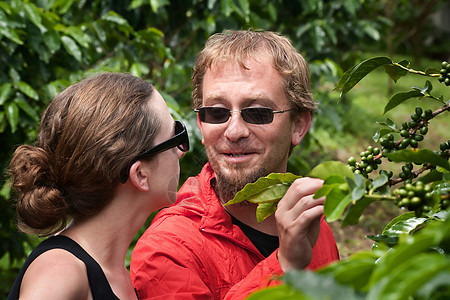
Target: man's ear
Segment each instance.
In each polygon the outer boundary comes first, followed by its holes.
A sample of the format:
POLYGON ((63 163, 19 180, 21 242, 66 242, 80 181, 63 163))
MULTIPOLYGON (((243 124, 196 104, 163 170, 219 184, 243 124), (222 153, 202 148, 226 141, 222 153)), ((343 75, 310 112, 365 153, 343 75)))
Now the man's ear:
POLYGON ((307 112, 301 112, 294 121, 293 127, 292 140, 292 144, 295 146, 299 145, 302 140, 308 131, 311 125, 311 113, 307 112))
POLYGON ((145 167, 143 163, 141 161, 137 161, 131 166, 130 170, 129 177, 130 182, 138 189, 142 191, 148 191, 149 189, 149 169, 145 167))
POLYGON ((202 123, 199 118, 199 116, 197 113, 197 123, 198 127, 200 130, 202 134, 202 144, 204 145, 203 131, 201 130, 203 130, 202 125, 202 123))

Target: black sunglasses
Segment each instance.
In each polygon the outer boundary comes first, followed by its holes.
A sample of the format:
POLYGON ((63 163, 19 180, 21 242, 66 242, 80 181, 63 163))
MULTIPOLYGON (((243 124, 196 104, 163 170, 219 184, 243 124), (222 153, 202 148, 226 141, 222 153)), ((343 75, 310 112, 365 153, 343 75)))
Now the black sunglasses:
POLYGON ((180 121, 175 121, 175 135, 169 139, 143 152, 137 156, 135 158, 132 162, 120 176, 120 182, 124 184, 127 180, 130 168, 132 164, 138 160, 143 158, 152 156, 172 148, 176 146, 180 150, 184 152, 188 151, 190 147, 189 144, 188 133, 184 124, 180 121))
POLYGON ((193 111, 198 112, 200 121, 206 123, 215 124, 219 124, 227 122, 233 112, 240 112, 242 119, 246 122, 252 124, 268 124, 272 122, 275 114, 282 113, 289 111, 297 110, 297 108, 288 109, 284 110, 274 111, 270 108, 264 107, 252 107, 244 108, 239 111, 233 111, 227 108, 221 107, 217 107, 205 106, 193 111))

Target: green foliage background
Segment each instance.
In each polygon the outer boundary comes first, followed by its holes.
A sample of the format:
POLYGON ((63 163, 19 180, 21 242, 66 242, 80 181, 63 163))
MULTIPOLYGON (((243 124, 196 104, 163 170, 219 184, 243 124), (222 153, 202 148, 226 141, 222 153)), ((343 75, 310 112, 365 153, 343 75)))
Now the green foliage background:
MULTIPOLYGON (((185 121, 189 131, 193 149, 181 161, 181 183, 189 176, 197 174, 206 160, 194 114, 190 106, 190 75, 195 56, 211 34, 228 29, 260 29, 278 31, 288 36, 310 64, 314 95, 320 106, 312 128, 300 149, 295 152, 289 162, 289 170, 296 174, 305 174, 319 162, 336 156, 325 151, 328 141, 323 138, 323 132, 327 132, 329 137, 340 136, 344 133, 352 135, 351 119, 346 114, 352 107, 351 101, 345 99, 339 106, 329 93, 329 86, 334 86, 342 72, 355 64, 366 51, 398 50, 411 54, 414 43, 402 40, 405 31, 397 23, 408 29, 413 28, 439 42, 430 54, 442 56, 449 47, 449 40, 442 39, 441 32, 427 23, 418 25, 414 19, 419 13, 424 19, 444 5, 445 1, 406 1, 348 0, 336 1, 314 0, 147 0, 120 1, 108 0, 12 0, 0 2, 0 169, 5 170, 14 149, 19 144, 33 142, 36 136, 39 117, 52 98, 70 84, 94 73, 107 71, 128 72, 152 82, 162 94, 169 106, 174 117, 185 121), (387 14, 392 4, 396 8, 395 13, 387 14), (420 3, 433 2, 431 8, 420 3)), ((6 176, 2 173, 0 195, 0 296, 6 295, 26 254, 38 241, 17 232, 14 222, 15 213, 10 201, 11 197, 6 176)), ((424 47, 420 55, 427 54, 424 47)))

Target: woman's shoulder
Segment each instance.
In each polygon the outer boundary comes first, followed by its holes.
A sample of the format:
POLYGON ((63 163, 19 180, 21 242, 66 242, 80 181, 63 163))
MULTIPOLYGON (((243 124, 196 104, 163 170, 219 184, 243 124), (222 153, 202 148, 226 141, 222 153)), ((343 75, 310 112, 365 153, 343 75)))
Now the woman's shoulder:
POLYGON ((86 299, 91 298, 88 278, 85 264, 71 253, 62 249, 51 249, 41 254, 33 261, 25 272, 21 286, 21 290, 20 294, 22 299, 86 299))

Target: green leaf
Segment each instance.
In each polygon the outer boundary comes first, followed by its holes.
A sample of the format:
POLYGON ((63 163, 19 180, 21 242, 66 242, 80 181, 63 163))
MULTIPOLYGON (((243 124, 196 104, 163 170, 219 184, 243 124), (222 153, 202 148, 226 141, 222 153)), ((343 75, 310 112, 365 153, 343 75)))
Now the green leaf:
POLYGON ((11 90, 12 85, 9 83, 3 83, 0 87, 0 105, 3 105, 6 101, 8 98, 9 94, 11 90))
POLYGON ((12 11, 12 7, 7 3, 4 1, 0 1, 0 8, 4 10, 8 15, 11 15, 12 11))
POLYGON ((83 47, 86 48, 88 48, 90 43, 91 43, 91 37, 87 34, 82 31, 79 27, 71 26, 67 28, 66 33, 72 37, 75 41, 83 47))
POLYGON ((360 199, 361 199, 365 192, 365 179, 362 175, 358 174, 356 174, 354 175, 355 181, 355 186, 352 190, 351 196, 352 194, 352 201, 357 201, 360 199))
POLYGON ((387 126, 386 127, 390 128, 395 131, 396 130, 396 126, 395 122, 394 122, 389 118, 387 118, 386 122, 376 122, 379 124, 383 126, 387 126))
POLYGON ((351 16, 355 16, 356 11, 358 3, 357 1, 351 0, 344 0, 342 3, 346 10, 351 16))
POLYGON ((386 135, 395 131, 396 130, 385 128, 381 128, 383 129, 378 130, 373 137, 373 140, 376 142, 378 142, 381 136, 382 137, 386 135))
POLYGON ((227 17, 229 17, 234 10, 234 7, 235 5, 233 0, 221 0, 221 10, 223 14, 227 17))
POLYGON ((6 118, 11 128, 11 133, 13 133, 16 131, 18 122, 19 112, 17 105, 13 102, 10 102, 5 105, 5 112, 6 118))
POLYGON ((380 40, 380 32, 374 27, 367 23, 364 23, 364 24, 361 29, 362 29, 363 32, 371 38, 376 41, 380 40))
POLYGON ((144 0, 133 0, 128 8, 132 10, 137 8, 149 2, 146 1, 144 0))
POLYGON ((399 236, 402 234, 409 234, 413 232, 417 227, 422 225, 423 223, 427 221, 427 218, 423 218, 411 217, 412 218, 398 220, 387 229, 383 230, 383 232, 381 233, 391 236, 399 236))
POLYGON ((381 234, 367 237, 377 242, 374 246, 374 248, 377 248, 379 242, 385 242, 390 248, 397 244, 400 236, 404 234, 411 234, 419 227, 427 221, 427 218, 417 218, 414 212, 407 212, 393 219, 384 229, 381 234))
POLYGON ((35 100, 37 100, 39 99, 39 95, 38 94, 28 83, 21 81, 17 83, 17 87, 22 93, 31 98, 35 100))
POLYGON ((260 223, 265 219, 274 213, 276 212, 278 201, 276 202, 270 202, 262 203, 258 204, 257 208, 256 213, 257 222, 260 223))
POLYGON ((154 13, 158 13, 157 12, 159 8, 164 6, 170 4, 169 1, 165 0, 150 0, 150 5, 154 13))
POLYGON ((277 19, 277 10, 275 6, 272 2, 269 2, 267 8, 270 18, 272 21, 272 22, 276 23, 277 19))
POLYGON ((5 113, 4 111, 0 111, 0 133, 3 133, 5 130, 7 126, 7 122, 5 117, 5 113))
POLYGON ((383 233, 390 229, 392 227, 399 222, 407 220, 413 218, 415 218, 415 213, 413 212, 407 212, 398 216, 391 220, 392 221, 388 223, 383 230, 383 233))
POLYGON ((431 91, 433 87, 430 81, 428 79, 425 84, 425 87, 422 89, 418 87, 413 87, 413 89, 419 91, 425 96, 429 95, 429 94, 431 91))
POLYGON ((387 183, 389 179, 388 178, 385 174, 381 174, 377 179, 372 182, 372 185, 373 189, 376 189, 383 186, 387 183))
POLYGON ((366 238, 368 238, 374 241, 375 243, 372 248, 373 249, 377 249, 379 246, 380 242, 384 243, 385 244, 389 247, 391 247, 395 246, 398 242, 398 240, 399 240, 397 236, 392 236, 384 234, 380 234, 376 235, 367 235, 366 238))
MULTIPOLYGON (((301 178, 301 176, 292 175, 288 175, 284 173, 270 173, 267 177, 263 177, 259 178, 256 182, 252 183, 246 184, 242 190, 237 193, 233 199, 224 204, 224 206, 239 203, 246 200, 259 193, 263 192, 269 188, 274 185, 282 184, 289 185, 288 179, 293 179, 292 181, 298 178, 301 178)), ((254 198, 252 201, 256 201, 254 198)), ((279 191, 281 191, 282 187, 279 191)))
POLYGON ((428 149, 404 149, 391 153, 386 153, 385 156, 395 162, 412 162, 418 164, 424 164, 429 163, 435 166, 440 166, 450 172, 450 165, 447 159, 440 156, 432 151, 428 149))
POLYGON ((60 37, 57 31, 53 29, 51 29, 46 32, 47 33, 42 34, 42 37, 43 41, 51 53, 53 54, 60 49, 61 46, 61 42, 60 37))
POLYGON ((302 177, 289 173, 272 173, 265 177, 259 178, 256 182, 245 185, 243 189, 237 193, 233 199, 224 204, 224 206, 235 204, 243 201, 247 201, 251 203, 258 203, 256 214, 257 221, 260 222, 275 212, 279 201, 286 193, 293 181, 302 177))
POLYGON ((281 181, 279 182, 290 184, 297 179, 301 178, 302 177, 288 172, 286 173, 272 173, 267 176, 268 179, 273 179, 281 181))
POLYGON ((62 36, 61 39, 62 42, 64 47, 68 53, 72 56, 79 62, 81 62, 82 58, 82 54, 79 48, 73 39, 68 36, 62 36))
POLYGON ((249 23, 249 16, 251 11, 250 10, 250 5, 248 0, 238 0, 238 1, 243 12, 247 23, 248 21, 249 23))
POLYGON ((418 290, 433 278, 442 272, 447 272, 450 268, 450 261, 444 256, 433 253, 424 253, 419 255, 409 256, 407 261, 397 267, 395 266, 389 270, 377 284, 371 288, 367 296, 367 300, 384 299, 407 299, 415 294, 417 290, 418 290))
POLYGON ((314 195, 314 199, 317 199, 324 196, 328 195, 329 192, 335 188, 342 190, 348 191, 348 187, 347 182, 344 178, 338 175, 332 175, 325 180, 323 186, 317 190, 315 194, 314 195))
POLYGON ((305 270, 298 270, 294 271, 290 271, 285 274, 284 278, 287 284, 291 285, 295 289, 309 296, 313 299, 334 299, 357 300, 361 300, 365 298, 349 286, 343 285, 337 282, 333 275, 327 274, 321 274, 305 270))
POLYGON ((439 74, 440 70, 438 68, 432 67, 428 67, 427 69, 426 67, 425 74, 429 75, 430 74, 439 74))
POLYGON ((358 252, 350 257, 349 259, 343 260, 338 263, 333 264, 322 269, 318 271, 319 273, 328 274, 332 273, 334 277, 339 283, 350 286, 357 290, 365 290, 372 272, 375 267, 376 259, 373 255, 368 254, 364 252, 358 252))
POLYGON ((408 73, 408 71, 402 68, 396 64, 387 64, 389 65, 384 65, 385 70, 387 74, 391 77, 394 82, 397 82, 399 78, 400 78, 407 75, 408 73))
POLYGON ((35 25, 40 29, 41 33, 43 33, 47 31, 47 27, 43 26, 42 21, 41 14, 38 8, 33 3, 27 2, 23 2, 23 6, 25 13, 30 20, 35 25))
POLYGON ((246 199, 245 200, 251 203, 262 203, 271 202, 269 203, 277 202, 283 197, 289 188, 290 185, 284 184, 285 183, 281 183, 279 184, 274 184, 259 192, 246 199))
POLYGON ((357 223, 362 213, 365 209, 368 206, 372 203, 376 201, 376 200, 370 198, 364 197, 360 199, 355 203, 356 204, 350 206, 346 213, 344 218, 342 222, 342 227, 348 226, 349 225, 353 225, 357 223))
POLYGON ((316 300, 309 297, 295 290, 291 286, 283 284, 285 285, 280 285, 273 287, 269 287, 255 292, 245 299, 249 300, 316 300))
POLYGON ((15 101, 20 108, 31 117, 36 121, 39 121, 39 116, 35 110, 31 107, 27 101, 23 99, 17 98, 15 101))
MULTIPOLYGON (((127 20, 120 15, 113 11, 109 11, 101 17, 102 20, 117 24, 120 31, 126 34, 127 36, 134 31, 132 26, 129 24, 127 20)), ((153 2, 158 3, 157 5, 159 8, 159 4, 160 5, 158 0, 150 0, 153 2)), ((160 2, 164 2, 166 1, 162 1, 160 2)), ((161 6, 163 5, 165 4, 161 4, 161 6)))
POLYGON ((393 63, 391 59, 387 57, 377 57, 368 59, 353 67, 349 73, 346 72, 339 82, 336 88, 339 88, 341 91, 341 97, 354 87, 357 83, 369 73, 374 70, 380 66, 393 63), (345 80, 342 83, 341 80, 345 80))
POLYGON ((101 26, 100 26, 97 22, 93 24, 93 26, 94 30, 97 36, 100 40, 100 41, 105 42, 107 38, 107 34, 104 28, 101 26))
POLYGON ((6 28, 0 27, 0 35, 2 35, 4 36, 15 43, 19 45, 23 45, 23 42, 18 35, 15 29, 10 27, 8 28, 6 28))
POLYGON ((351 195, 342 193, 340 190, 335 188, 330 191, 326 198, 324 206, 324 214, 326 217, 327 222, 331 222, 335 221, 339 219, 343 213, 345 209, 352 201, 351 195))
POLYGON ((56 0, 54 6, 55 8, 60 7, 59 12, 61 15, 66 13, 71 7, 72 5, 76 0, 56 0))
POLYGON ((449 290, 450 276, 450 272, 444 272, 446 271, 442 272, 441 272, 429 280, 426 284, 422 285, 420 289, 417 292, 418 299, 433 299, 432 294, 439 293, 439 296, 441 296, 449 298, 450 288, 449 290), (445 295, 443 293, 443 287, 447 287, 447 291, 445 295))
POLYGON ((308 174, 309 177, 325 179, 332 175, 339 175, 343 177, 348 177, 353 178, 353 174, 350 168, 345 164, 341 162, 337 161, 326 161, 328 162, 323 162, 318 165, 311 170, 308 174))
POLYGON ((418 234, 405 240, 395 247, 378 261, 377 267, 374 271, 373 275, 370 280, 372 285, 382 280, 396 268, 403 264, 409 262, 413 257, 415 260, 418 255, 428 250, 432 246, 436 244, 438 237, 428 231, 426 234, 418 234))

